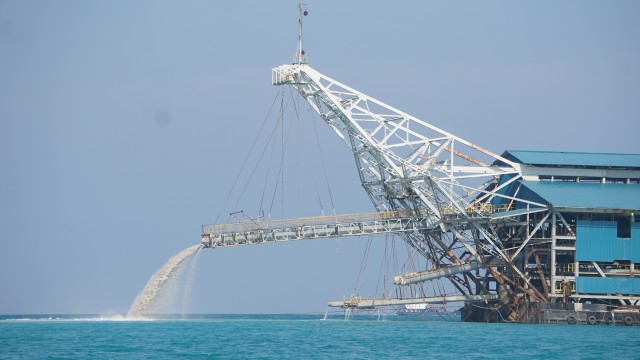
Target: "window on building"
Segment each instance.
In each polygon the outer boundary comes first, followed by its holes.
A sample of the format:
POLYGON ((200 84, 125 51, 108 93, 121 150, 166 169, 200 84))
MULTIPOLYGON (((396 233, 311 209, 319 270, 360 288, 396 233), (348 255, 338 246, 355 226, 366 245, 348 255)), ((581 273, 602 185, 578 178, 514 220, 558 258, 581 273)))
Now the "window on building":
POLYGON ((631 226, 630 217, 625 217, 617 218, 617 237, 620 238, 630 238, 631 236, 631 226))

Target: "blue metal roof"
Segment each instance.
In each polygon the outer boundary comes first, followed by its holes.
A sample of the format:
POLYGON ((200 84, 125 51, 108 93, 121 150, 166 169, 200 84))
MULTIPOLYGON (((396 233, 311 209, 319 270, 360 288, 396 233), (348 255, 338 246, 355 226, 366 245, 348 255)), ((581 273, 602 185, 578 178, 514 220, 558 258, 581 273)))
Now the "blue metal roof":
POLYGON ((519 181, 523 185, 555 207, 571 207, 594 208, 636 210, 640 209, 640 184, 597 183, 564 182, 560 181, 519 181))
POLYGON ((640 154, 625 154, 603 153, 565 152, 541 151, 507 150, 503 155, 504 158, 524 164, 541 165, 570 166, 609 167, 640 168, 640 154))

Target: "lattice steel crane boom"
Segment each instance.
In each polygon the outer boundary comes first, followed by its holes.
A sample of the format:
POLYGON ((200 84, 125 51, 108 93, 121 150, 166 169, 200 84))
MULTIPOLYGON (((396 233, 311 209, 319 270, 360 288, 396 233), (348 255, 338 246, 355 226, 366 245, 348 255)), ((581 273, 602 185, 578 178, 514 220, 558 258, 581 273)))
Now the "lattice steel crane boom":
MULTIPOLYGON (((504 195, 499 191, 521 177, 519 164, 513 162, 384 103, 322 74, 305 63, 283 65, 273 69, 271 82, 275 85, 292 85, 347 145, 353 153, 362 184, 378 211, 399 209, 428 215, 428 220, 437 231, 434 235, 424 231, 417 233, 406 233, 401 235, 424 255, 445 250, 454 241, 458 241, 481 262, 486 261, 478 252, 479 245, 487 253, 501 258, 507 263, 512 259, 503 251, 500 241, 486 225, 485 214, 507 209, 494 209, 490 201, 496 197, 505 197, 539 207, 543 204, 504 195), (444 231, 454 234, 447 244, 434 238, 444 231), (500 177, 510 177, 509 181, 498 184, 500 177)), ((460 259, 447 253, 450 263, 461 263, 460 259)), ((515 266, 513 271, 525 278, 515 266)))

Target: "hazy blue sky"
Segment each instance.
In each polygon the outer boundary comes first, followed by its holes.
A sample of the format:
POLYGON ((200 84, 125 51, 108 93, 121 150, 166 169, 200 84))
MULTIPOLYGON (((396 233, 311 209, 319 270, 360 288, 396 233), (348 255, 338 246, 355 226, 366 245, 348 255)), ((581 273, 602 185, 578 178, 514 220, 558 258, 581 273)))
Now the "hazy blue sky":
MULTIPOLYGON (((295 1, 0 1, 0 313, 124 313, 147 280, 169 257, 199 240, 200 225, 214 221, 279 88, 270 85, 270 68, 290 61, 297 42, 297 9, 295 1)), ((333 78, 495 152, 513 149, 640 153, 640 1, 307 1, 310 14, 305 20, 305 42, 312 66, 333 78)), ((202 253, 191 293, 191 312, 324 312, 326 302, 353 293, 367 239, 332 239, 273 245, 209 250, 202 253)), ((309 146, 316 140, 311 121, 316 123, 337 213, 373 211, 359 182, 350 151, 303 105, 302 125, 293 127, 292 152, 318 154, 309 146)), ((321 213, 315 195, 324 175, 317 162, 284 169, 288 193, 283 216, 316 215, 321 213)), ((385 237, 373 239, 376 249, 368 263, 362 295, 375 293, 385 237)), ((256 211, 261 181, 242 199, 242 209, 256 211)), ((326 210, 329 202, 325 189, 319 191, 326 210)), ((302 155, 288 159, 307 163, 302 155)))

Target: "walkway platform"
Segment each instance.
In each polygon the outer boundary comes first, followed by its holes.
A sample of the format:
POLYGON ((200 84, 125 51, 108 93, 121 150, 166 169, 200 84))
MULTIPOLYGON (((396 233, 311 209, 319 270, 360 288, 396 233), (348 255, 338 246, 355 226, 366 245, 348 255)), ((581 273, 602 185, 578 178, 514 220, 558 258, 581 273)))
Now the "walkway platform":
POLYGON ((202 225, 202 244, 206 247, 215 247, 232 246, 324 238, 367 235, 394 232, 403 232, 434 229, 439 223, 434 217, 407 211, 386 211, 360 214, 335 215, 288 219, 275 221, 255 220, 240 221, 232 224, 208 225, 202 225))

